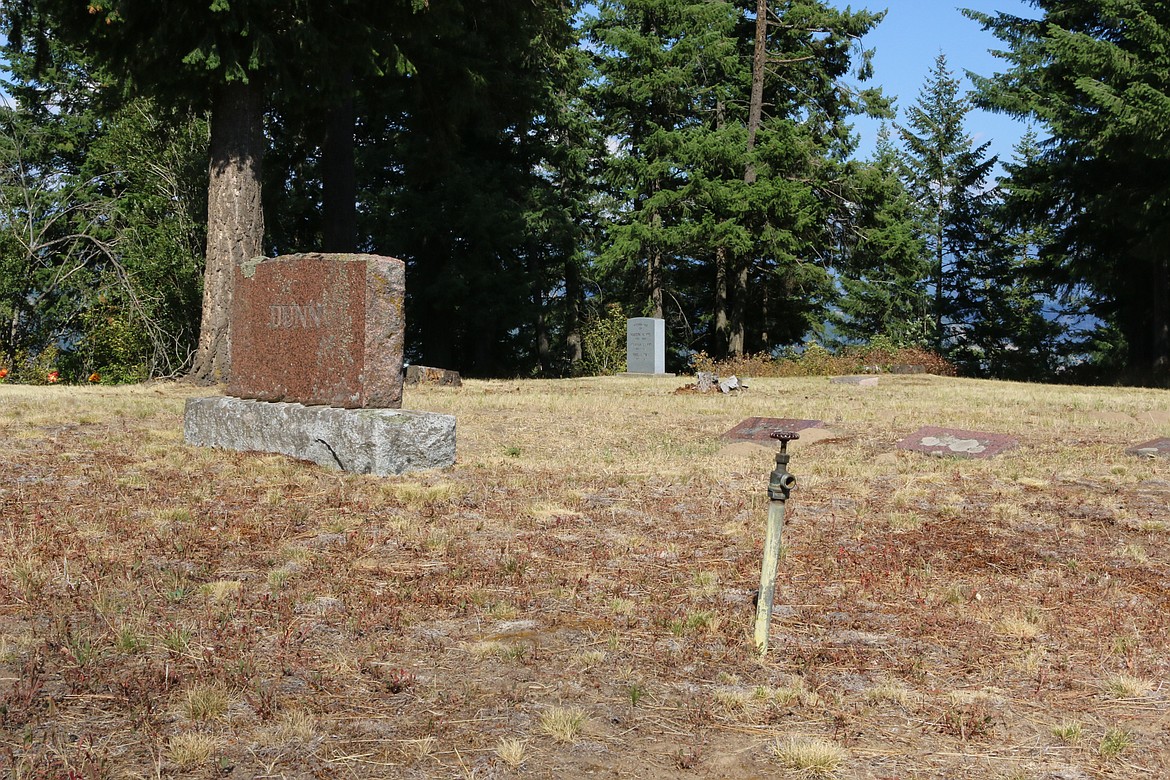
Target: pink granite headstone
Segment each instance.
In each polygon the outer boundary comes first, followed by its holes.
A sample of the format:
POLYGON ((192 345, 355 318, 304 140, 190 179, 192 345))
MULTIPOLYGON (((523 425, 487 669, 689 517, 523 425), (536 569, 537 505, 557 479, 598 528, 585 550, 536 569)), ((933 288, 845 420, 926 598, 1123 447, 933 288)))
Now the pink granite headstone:
POLYGON ((402 399, 405 270, 400 259, 361 254, 306 254, 254 259, 238 267, 231 311, 232 369, 227 393, 239 398, 352 408, 400 408, 402 399))

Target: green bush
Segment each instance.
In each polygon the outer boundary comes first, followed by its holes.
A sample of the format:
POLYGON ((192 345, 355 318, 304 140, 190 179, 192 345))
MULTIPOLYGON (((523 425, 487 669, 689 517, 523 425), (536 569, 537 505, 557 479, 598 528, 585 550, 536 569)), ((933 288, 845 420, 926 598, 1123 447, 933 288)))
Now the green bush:
POLYGON ((582 330, 582 339, 583 353, 581 371, 582 375, 610 375, 626 371, 626 341, 627 319, 620 305, 615 303, 610 303, 605 306, 603 311, 587 319, 582 330))
POLYGON ((141 382, 148 378, 147 357, 149 344, 140 328, 136 328, 119 309, 104 299, 86 311, 82 318, 84 335, 76 353, 81 362, 76 371, 87 378, 97 374, 104 383, 120 384, 141 382))
POLYGON ((788 348, 775 357, 765 352, 717 361, 703 352, 696 353, 691 360, 694 370, 712 372, 722 377, 734 375, 741 377, 780 377, 846 375, 877 371, 888 372, 895 365, 921 366, 927 373, 945 376, 955 376, 955 367, 937 354, 918 347, 897 347, 888 339, 878 337, 868 344, 849 346, 833 353, 820 344, 810 343, 799 349, 788 348))
POLYGON ((44 385, 57 383, 50 377, 55 374, 58 381, 63 382, 67 374, 60 367, 61 351, 55 346, 50 346, 33 355, 23 351, 18 351, 12 366, 8 366, 9 372, 5 380, 7 382, 35 385, 44 385))

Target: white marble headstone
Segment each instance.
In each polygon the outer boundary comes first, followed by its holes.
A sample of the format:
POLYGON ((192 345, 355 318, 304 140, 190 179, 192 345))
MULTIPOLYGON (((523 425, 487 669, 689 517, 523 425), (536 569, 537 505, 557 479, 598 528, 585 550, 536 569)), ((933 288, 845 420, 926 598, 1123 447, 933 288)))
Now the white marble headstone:
POLYGON ((633 374, 665 374, 665 320, 656 318, 643 317, 627 319, 627 372, 633 374))

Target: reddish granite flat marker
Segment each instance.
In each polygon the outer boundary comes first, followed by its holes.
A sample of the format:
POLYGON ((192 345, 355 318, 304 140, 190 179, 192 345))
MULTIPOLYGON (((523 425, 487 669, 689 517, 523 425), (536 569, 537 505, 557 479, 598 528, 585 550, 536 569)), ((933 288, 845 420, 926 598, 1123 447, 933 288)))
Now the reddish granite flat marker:
POLYGON ((227 394, 241 398, 351 408, 400 408, 402 396, 405 273, 403 262, 393 258, 356 254, 305 254, 253 259, 237 269, 231 313, 232 367, 227 394))
POLYGON ((772 441, 770 436, 773 431, 781 430, 798 432, 806 429, 823 427, 823 422, 819 420, 807 420, 780 418, 751 417, 742 421, 723 435, 724 439, 768 442, 772 441))
POLYGON ((1018 446, 1018 439, 1004 434, 970 431, 926 426, 898 442, 898 448, 932 455, 983 459, 993 457, 1018 446))
POLYGON ((1145 457, 1170 457, 1170 438, 1162 437, 1126 450, 1127 453, 1145 457))

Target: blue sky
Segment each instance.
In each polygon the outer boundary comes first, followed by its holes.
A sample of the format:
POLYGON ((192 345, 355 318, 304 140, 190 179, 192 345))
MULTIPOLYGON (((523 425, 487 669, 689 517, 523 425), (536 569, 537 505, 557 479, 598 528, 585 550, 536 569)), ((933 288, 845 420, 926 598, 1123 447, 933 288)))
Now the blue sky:
MULTIPOLYGON (((898 122, 905 121, 905 109, 915 103, 922 86, 940 51, 946 54, 949 69, 970 89, 964 73, 968 70, 986 76, 1004 69, 1004 62, 992 56, 988 50, 1003 47, 999 40, 962 15, 960 7, 988 13, 1001 12, 1028 17, 1038 17, 1039 12, 1024 0, 835 0, 835 5, 874 10, 888 9, 885 19, 863 42, 866 48, 875 48, 873 85, 881 85, 886 94, 897 98, 898 122)), ((1005 161, 1011 159, 1013 145, 1026 129, 1020 122, 1009 117, 973 110, 967 117, 966 129, 977 143, 991 141, 990 152, 1005 161)), ((861 136, 860 156, 868 156, 876 139, 879 123, 858 119, 856 129, 861 136)))

